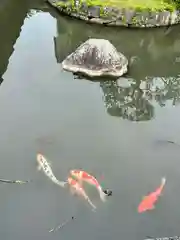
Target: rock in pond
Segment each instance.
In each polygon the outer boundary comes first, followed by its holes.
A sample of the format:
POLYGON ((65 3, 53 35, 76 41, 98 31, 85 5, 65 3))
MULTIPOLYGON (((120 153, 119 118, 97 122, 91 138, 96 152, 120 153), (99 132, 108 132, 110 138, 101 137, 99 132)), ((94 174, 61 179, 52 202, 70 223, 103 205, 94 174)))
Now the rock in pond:
POLYGON ((127 71, 128 61, 126 57, 122 54, 118 52, 114 46, 107 40, 103 39, 89 39, 81 45, 62 62, 62 67, 64 70, 72 72, 78 74, 78 73, 89 76, 90 77, 99 77, 104 76, 119 77, 126 73, 127 71))

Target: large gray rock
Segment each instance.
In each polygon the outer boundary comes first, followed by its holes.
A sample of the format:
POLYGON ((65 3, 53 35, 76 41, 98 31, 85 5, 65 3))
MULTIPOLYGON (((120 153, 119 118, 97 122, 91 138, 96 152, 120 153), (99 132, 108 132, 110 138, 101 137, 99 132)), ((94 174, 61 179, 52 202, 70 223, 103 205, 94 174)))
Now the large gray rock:
POLYGON ((125 73, 127 72, 128 61, 126 57, 122 54, 118 52, 117 51, 115 47, 107 40, 101 39, 89 39, 77 48, 75 52, 71 53, 62 63, 62 65, 63 69, 74 73, 79 73, 84 74, 90 77, 103 76, 108 76, 117 77, 121 76, 125 73))

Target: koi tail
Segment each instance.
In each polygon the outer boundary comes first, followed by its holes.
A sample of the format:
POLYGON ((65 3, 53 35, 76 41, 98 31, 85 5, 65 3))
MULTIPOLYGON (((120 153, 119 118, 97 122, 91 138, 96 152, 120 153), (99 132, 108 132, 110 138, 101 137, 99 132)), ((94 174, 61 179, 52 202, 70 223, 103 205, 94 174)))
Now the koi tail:
POLYGON ((162 188, 163 186, 164 188, 164 186, 166 183, 166 178, 164 176, 161 181, 162 188))
POLYGON ((161 181, 161 185, 158 190, 157 193, 158 195, 162 195, 162 191, 166 183, 166 179, 164 176, 161 181))
POLYGON ((62 187, 66 187, 64 186, 68 183, 67 182, 56 180, 53 181, 58 185, 62 187))
POLYGON ((62 187, 65 187, 67 183, 68 182, 64 182, 60 181, 62 182, 58 181, 58 185, 62 187))
POLYGON ((37 165, 37 169, 36 167, 37 171, 40 171, 42 169, 41 165, 37 165))
POLYGON ((106 198, 107 194, 101 189, 103 188, 99 188, 99 192, 101 200, 104 202, 106 201, 106 198))
POLYGON ((83 193, 81 194, 83 194, 85 199, 86 199, 93 209, 95 212, 96 207, 91 201, 87 194, 86 194, 84 190, 83 189, 83 193))
POLYGON ((96 207, 91 201, 89 198, 89 196, 87 199, 88 202, 92 207, 94 211, 96 208, 96 207))

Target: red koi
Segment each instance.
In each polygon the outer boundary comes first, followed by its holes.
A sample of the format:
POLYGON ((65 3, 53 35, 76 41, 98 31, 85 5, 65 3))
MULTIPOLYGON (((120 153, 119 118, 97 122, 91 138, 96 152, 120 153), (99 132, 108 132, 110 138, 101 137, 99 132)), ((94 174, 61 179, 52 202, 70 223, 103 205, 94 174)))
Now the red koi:
POLYGON ((151 193, 147 196, 144 197, 142 201, 139 205, 138 208, 138 212, 140 213, 144 212, 148 210, 151 210, 155 208, 155 206, 154 206, 158 199, 161 194, 166 182, 166 178, 162 178, 162 180, 161 185, 156 189, 157 190, 151 193))

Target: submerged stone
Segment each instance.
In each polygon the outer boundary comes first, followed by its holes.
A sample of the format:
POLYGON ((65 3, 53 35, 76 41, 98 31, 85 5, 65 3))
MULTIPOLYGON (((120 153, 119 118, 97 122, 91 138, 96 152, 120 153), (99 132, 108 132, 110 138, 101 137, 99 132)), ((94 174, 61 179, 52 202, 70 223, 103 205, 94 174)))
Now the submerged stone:
POLYGON ((114 46, 107 40, 101 39, 89 39, 81 45, 62 62, 62 65, 63 69, 74 73, 79 73, 84 74, 90 77, 102 76, 106 76, 119 77, 126 73, 127 71, 128 61, 126 57, 122 54, 118 52, 114 46))

